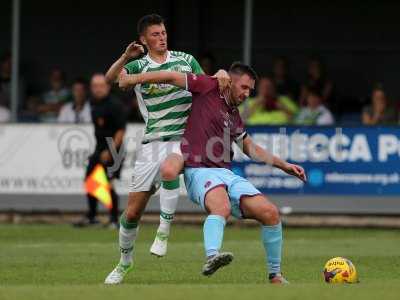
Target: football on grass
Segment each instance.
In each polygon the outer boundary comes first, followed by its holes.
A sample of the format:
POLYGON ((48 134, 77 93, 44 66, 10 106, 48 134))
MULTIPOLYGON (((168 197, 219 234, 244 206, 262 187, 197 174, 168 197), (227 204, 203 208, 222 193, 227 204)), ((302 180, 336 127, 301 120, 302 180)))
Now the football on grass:
POLYGON ((323 273, 325 282, 330 283, 358 283, 358 277, 356 269, 353 263, 349 260, 345 258, 341 257, 336 257, 327 261, 325 265, 323 273))

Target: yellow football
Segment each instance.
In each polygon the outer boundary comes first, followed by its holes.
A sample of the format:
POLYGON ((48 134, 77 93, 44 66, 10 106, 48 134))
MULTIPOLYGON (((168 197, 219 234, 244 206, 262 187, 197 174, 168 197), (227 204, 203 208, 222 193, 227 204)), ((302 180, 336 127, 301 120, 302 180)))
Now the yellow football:
POLYGON ((336 257, 327 261, 325 265, 323 273, 325 282, 330 283, 358 283, 358 277, 357 272, 355 267, 351 261, 345 258, 341 257, 336 257))

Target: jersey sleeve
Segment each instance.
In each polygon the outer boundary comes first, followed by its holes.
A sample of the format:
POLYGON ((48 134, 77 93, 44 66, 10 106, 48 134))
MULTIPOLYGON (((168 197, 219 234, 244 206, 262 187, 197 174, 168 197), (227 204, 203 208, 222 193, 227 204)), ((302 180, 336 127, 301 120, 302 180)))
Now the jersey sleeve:
POLYGON ((206 75, 199 75, 191 73, 187 73, 186 76, 186 90, 187 90, 192 93, 206 93, 212 89, 216 87, 218 87, 217 81, 216 79, 206 75))
POLYGON ((204 72, 201 67, 197 60, 191 55, 184 52, 178 51, 171 51, 173 55, 175 55, 179 57, 185 61, 191 68, 191 72, 195 74, 204 74, 204 72))
POLYGON ((137 60, 133 60, 135 61, 132 61, 125 65, 124 68, 127 72, 129 74, 138 74, 139 72, 139 64, 137 60))

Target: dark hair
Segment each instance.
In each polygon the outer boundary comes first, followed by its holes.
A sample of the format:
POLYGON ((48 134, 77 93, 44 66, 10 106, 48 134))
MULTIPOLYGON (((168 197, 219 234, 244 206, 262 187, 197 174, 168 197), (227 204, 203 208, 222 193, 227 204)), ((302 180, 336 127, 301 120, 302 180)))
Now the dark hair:
POLYGON ((143 16, 138 22, 137 25, 137 30, 139 35, 142 35, 146 29, 150 26, 155 25, 159 25, 164 23, 164 20, 160 15, 156 14, 151 14, 143 16))
POLYGON ((61 67, 57 66, 55 67, 53 67, 50 72, 50 76, 51 76, 56 72, 60 74, 61 78, 62 81, 66 81, 66 74, 65 72, 61 67))
POLYGON ((373 84, 372 88, 372 92, 379 91, 385 92, 385 90, 383 84, 381 82, 377 82, 373 84))
POLYGON ((311 57, 310 55, 308 62, 308 66, 312 63, 314 62, 317 63, 320 70, 321 77, 322 81, 324 81, 326 77, 326 71, 327 73, 326 66, 326 65, 324 61, 320 56, 316 55, 312 55, 311 57))
POLYGON ((278 56, 274 58, 273 63, 274 64, 279 63, 277 62, 282 62, 287 69, 289 66, 289 61, 287 57, 283 56, 278 56))
POLYGON ((256 73, 251 67, 241 62, 233 62, 229 70, 229 72, 234 74, 241 75, 245 74, 252 78, 253 80, 257 80, 258 78, 257 74, 256 73))
POLYGON ((273 82, 274 82, 271 76, 267 75, 260 75, 262 76, 258 76, 257 79, 259 81, 263 80, 267 80, 273 82))
POLYGON ((72 84, 74 85, 76 84, 80 84, 85 86, 85 88, 88 84, 88 82, 85 78, 81 77, 78 77, 77 79, 76 77, 72 84))
POLYGON ((307 87, 308 95, 312 95, 322 99, 322 94, 320 90, 314 87, 307 87))

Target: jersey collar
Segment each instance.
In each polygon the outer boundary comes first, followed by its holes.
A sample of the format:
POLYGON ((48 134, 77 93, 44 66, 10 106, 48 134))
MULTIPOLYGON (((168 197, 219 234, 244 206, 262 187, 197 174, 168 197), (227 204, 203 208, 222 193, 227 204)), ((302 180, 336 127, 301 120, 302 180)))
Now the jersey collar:
POLYGON ((171 51, 167 50, 167 55, 166 59, 163 63, 159 63, 155 61, 151 58, 149 54, 146 55, 146 59, 152 64, 157 65, 155 66, 160 66, 165 63, 169 61, 170 59, 170 52, 171 51))

